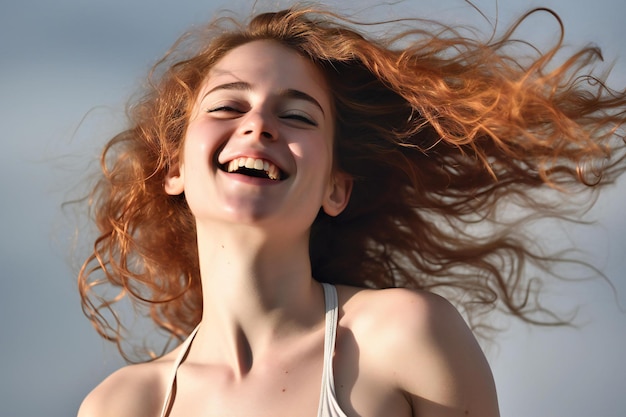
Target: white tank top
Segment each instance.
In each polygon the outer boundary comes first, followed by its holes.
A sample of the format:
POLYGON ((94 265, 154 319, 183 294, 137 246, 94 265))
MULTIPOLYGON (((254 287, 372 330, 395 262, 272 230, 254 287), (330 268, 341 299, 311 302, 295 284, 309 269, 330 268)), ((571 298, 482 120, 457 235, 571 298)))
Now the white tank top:
MULTIPOLYGON (((333 356, 334 352, 338 319, 338 301, 336 289, 333 285, 322 283, 325 297, 325 308, 326 312, 325 319, 324 358, 321 386, 320 400, 317 417, 347 417, 338 404, 336 398, 333 371, 333 356)), ((192 341, 198 330, 199 326, 197 326, 183 343, 176 359, 170 376, 168 388, 161 412, 160 417, 167 417, 170 408, 174 400, 172 396, 172 391, 176 380, 177 370, 187 354, 192 341)))

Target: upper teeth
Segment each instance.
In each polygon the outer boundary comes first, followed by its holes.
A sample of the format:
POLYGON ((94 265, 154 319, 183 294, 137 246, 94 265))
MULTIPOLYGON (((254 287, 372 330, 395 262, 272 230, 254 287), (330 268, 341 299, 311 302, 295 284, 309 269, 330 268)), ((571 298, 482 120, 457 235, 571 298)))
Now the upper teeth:
POLYGON ((240 167, 244 167, 249 169, 262 170, 267 174, 270 179, 275 180, 279 179, 280 172, 277 166, 270 162, 262 159, 258 159, 249 157, 241 157, 233 160, 228 163, 226 169, 229 173, 237 171, 240 167))

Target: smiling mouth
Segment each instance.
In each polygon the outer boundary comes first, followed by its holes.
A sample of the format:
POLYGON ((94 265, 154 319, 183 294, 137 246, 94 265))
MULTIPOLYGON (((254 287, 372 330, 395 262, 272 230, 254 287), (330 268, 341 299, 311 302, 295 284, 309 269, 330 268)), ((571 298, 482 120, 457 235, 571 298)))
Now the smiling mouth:
POLYGON ((234 173, 259 178, 263 178, 278 181, 286 178, 286 175, 274 164, 266 160, 248 157, 241 157, 232 160, 220 166, 222 170, 228 173, 234 173))

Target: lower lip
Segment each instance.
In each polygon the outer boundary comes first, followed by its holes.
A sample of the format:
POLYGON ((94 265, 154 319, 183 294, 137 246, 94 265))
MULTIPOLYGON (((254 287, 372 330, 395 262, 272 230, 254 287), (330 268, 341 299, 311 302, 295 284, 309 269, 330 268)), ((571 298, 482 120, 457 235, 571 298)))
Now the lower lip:
POLYGON ((219 171, 228 178, 235 181, 247 184, 265 186, 273 185, 277 185, 282 181, 278 180, 273 180, 266 178, 262 178, 233 173, 228 173, 223 171, 219 171))

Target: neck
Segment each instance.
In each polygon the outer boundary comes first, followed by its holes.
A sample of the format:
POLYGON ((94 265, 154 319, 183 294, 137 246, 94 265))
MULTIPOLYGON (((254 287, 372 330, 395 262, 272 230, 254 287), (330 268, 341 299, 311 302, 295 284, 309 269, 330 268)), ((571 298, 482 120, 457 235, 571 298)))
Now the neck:
POLYGON ((264 351, 271 351, 275 345, 309 332, 323 323, 323 297, 321 287, 312 279, 309 255, 308 236, 302 236, 297 239, 287 239, 274 233, 243 227, 218 227, 213 225, 209 228, 198 225, 198 243, 203 294, 203 311, 201 327, 197 338, 205 338, 208 356, 224 358, 235 363, 238 368, 247 367, 252 357, 260 355, 264 351))

